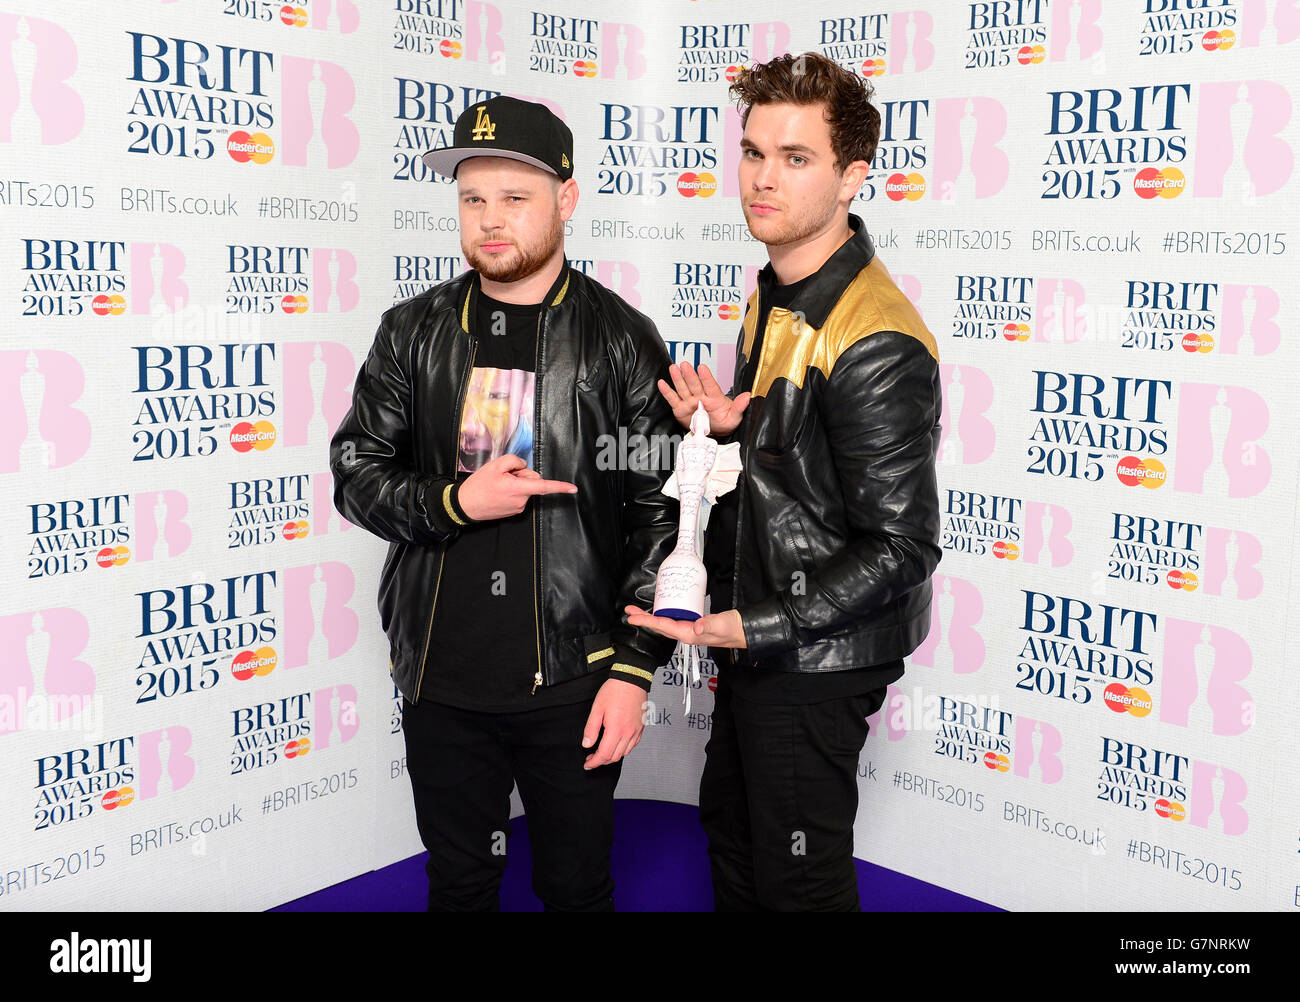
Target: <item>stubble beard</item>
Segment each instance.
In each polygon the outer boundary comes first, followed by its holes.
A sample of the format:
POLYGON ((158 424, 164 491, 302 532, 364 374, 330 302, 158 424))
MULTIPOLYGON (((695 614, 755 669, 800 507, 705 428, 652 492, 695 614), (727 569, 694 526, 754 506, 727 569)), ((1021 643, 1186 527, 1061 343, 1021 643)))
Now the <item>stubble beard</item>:
POLYGON ((503 255, 492 256, 481 254, 477 249, 462 242, 462 250, 469 265, 481 275, 491 281, 505 284, 519 281, 529 277, 542 269, 553 256, 563 240, 563 221, 557 213, 553 219, 551 228, 535 243, 527 246, 516 244, 513 250, 503 255))
POLYGON ((782 222, 778 223, 770 217, 753 217, 747 205, 744 213, 749 230, 752 236, 769 247, 783 246, 799 242, 821 231, 833 220, 839 204, 832 193, 822 205, 812 207, 801 216, 793 217, 787 211, 780 214, 782 222))

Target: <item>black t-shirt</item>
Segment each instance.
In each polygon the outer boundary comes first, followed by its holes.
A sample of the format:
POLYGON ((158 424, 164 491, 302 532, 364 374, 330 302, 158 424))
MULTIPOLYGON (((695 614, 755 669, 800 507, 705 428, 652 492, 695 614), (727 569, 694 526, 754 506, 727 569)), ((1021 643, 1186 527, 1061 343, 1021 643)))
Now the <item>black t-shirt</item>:
MULTIPOLYGON (((787 704, 804 704, 870 692, 900 678, 904 671, 903 660, 826 672, 794 672, 765 669, 760 661, 756 667, 737 667, 724 655, 719 664, 719 685, 728 687, 736 695, 755 702, 787 704)), ((812 276, 787 285, 775 285, 766 300, 760 293, 758 322, 753 348, 741 377, 741 384, 733 389, 733 396, 752 388, 762 348, 769 313, 773 306, 789 310, 795 298, 812 276)), ((748 545, 756 550, 759 527, 751 517, 746 528, 748 545)), ((721 520, 734 537, 734 508, 732 518, 721 520)), ((715 602, 727 602, 731 597, 719 595, 715 602)))
MULTIPOLYGON (((460 708, 489 712, 515 712, 589 700, 609 676, 608 669, 533 691, 539 664, 539 639, 532 501, 518 516, 476 522, 463 527, 446 550, 420 697, 460 708)), ((541 304, 523 306, 498 302, 480 292, 472 327, 476 340, 473 369, 460 416, 457 479, 459 483, 488 461, 512 451, 533 467, 534 380, 541 304)))

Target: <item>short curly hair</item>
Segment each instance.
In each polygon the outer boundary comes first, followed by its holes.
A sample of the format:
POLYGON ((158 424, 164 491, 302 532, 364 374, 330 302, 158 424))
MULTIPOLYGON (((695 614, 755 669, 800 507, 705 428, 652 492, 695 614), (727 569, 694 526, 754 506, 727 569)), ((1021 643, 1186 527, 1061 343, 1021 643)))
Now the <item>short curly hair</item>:
POLYGON ((818 53, 808 52, 798 56, 786 54, 742 70, 730 87, 729 94, 736 102, 745 124, 752 106, 777 103, 824 106, 824 117, 830 128, 831 147, 835 155, 835 168, 841 172, 852 162, 859 160, 871 163, 878 143, 881 121, 879 110, 869 102, 874 92, 868 81, 818 53))

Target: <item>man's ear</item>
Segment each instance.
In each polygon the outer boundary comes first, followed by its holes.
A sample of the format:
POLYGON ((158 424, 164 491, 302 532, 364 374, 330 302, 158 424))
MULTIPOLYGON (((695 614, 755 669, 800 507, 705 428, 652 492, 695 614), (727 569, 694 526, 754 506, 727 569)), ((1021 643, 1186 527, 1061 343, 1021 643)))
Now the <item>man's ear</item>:
POLYGON ((847 204, 852 202, 870 172, 870 166, 866 161, 856 160, 847 165, 843 173, 842 184, 839 196, 839 201, 847 204))
POLYGON ((569 220, 576 209, 579 194, 577 181, 571 178, 562 182, 559 186, 558 197, 561 219, 565 221, 569 220))

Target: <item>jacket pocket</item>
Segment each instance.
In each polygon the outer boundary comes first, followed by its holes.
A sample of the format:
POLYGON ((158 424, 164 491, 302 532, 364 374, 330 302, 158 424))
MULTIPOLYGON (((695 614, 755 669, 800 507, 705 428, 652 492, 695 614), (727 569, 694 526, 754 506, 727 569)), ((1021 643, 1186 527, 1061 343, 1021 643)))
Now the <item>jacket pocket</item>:
POLYGON ((602 353, 585 362, 576 382, 577 389, 583 392, 598 392, 602 391, 609 379, 610 370, 608 360, 602 353))
POLYGON ((795 417, 798 423, 791 426, 785 415, 774 413, 773 401, 765 404, 765 410, 755 434, 753 448, 756 458, 766 466, 783 466, 804 461, 817 426, 817 420, 812 408, 806 405, 798 405, 795 417))
POLYGON ((575 409, 580 421, 593 420, 595 428, 617 436, 620 407, 617 384, 607 357, 602 354, 582 361, 574 379, 572 392, 575 409))
POLYGON ((806 573, 811 573, 814 569, 811 549, 801 519, 796 515, 792 515, 784 523, 785 534, 799 568, 806 573))

